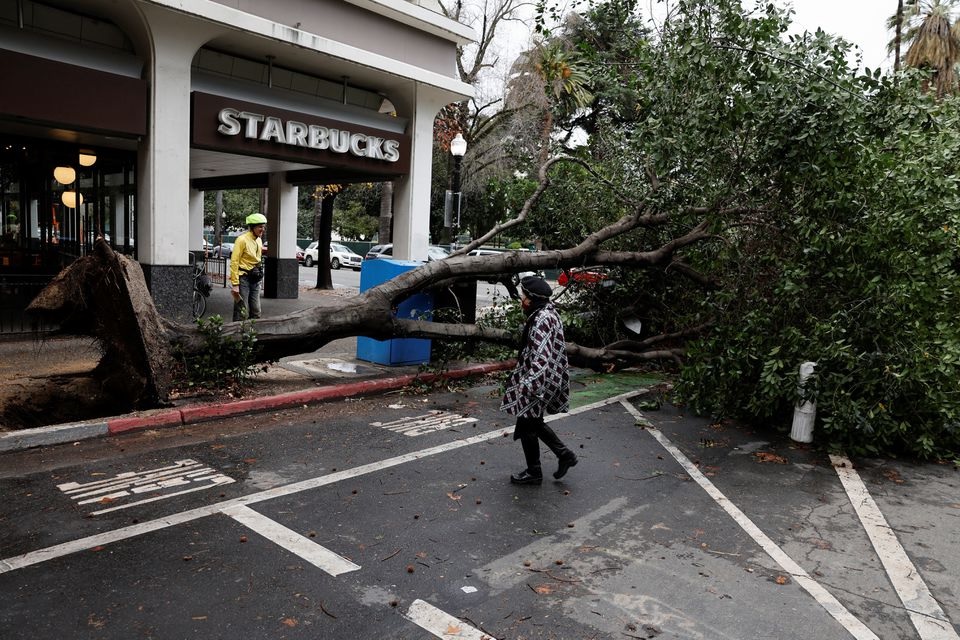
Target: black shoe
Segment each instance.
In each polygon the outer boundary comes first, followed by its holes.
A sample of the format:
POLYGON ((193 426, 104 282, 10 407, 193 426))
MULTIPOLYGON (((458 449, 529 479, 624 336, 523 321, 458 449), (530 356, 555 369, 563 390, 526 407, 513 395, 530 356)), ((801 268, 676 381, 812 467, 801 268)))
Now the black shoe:
POLYGON ((516 474, 511 475, 510 482, 514 484, 534 484, 538 485, 542 483, 542 475, 538 474, 534 475, 527 470, 524 470, 516 474))
POLYGON ((553 475, 554 479, 559 479, 566 475, 568 469, 574 466, 578 463, 577 457, 571 451, 568 456, 559 458, 558 463, 558 469, 553 475))

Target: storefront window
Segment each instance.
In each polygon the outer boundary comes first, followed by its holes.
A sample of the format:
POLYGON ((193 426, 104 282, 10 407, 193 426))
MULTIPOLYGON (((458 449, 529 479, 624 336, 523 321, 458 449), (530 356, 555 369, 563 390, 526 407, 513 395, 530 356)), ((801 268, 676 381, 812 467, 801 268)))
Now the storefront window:
POLYGON ((0 137, 0 203, 2 218, 0 241, 0 274, 6 272, 54 274, 73 260, 90 252, 97 237, 102 235, 115 251, 135 256, 135 152, 81 147, 40 140, 4 140, 0 137))

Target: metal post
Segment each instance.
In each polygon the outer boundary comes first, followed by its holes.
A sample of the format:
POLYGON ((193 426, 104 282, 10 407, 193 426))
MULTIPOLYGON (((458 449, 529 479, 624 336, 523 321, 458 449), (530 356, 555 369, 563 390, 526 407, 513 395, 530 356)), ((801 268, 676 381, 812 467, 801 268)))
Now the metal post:
POLYGON ((455 251, 458 244, 460 222, 461 224, 461 204, 462 200, 461 185, 461 174, 462 156, 454 155, 454 168, 452 176, 452 189, 453 207, 452 224, 453 230, 452 246, 455 251))
MULTIPOLYGON (((804 443, 808 443, 812 442, 813 438, 812 434, 816 417, 816 406, 815 402, 805 401, 796 406, 795 409, 790 437, 795 441, 804 443)), ((801 364, 799 372, 799 380, 801 391, 813 374, 816 366, 816 362, 805 362, 801 364)))

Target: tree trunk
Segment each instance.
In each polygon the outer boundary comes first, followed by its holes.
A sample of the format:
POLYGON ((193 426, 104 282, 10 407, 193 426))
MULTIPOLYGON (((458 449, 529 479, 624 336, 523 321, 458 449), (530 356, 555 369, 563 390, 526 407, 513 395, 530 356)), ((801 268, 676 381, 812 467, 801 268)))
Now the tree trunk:
POLYGON ((392 243, 393 204, 393 198, 394 184, 390 181, 381 183, 381 195, 378 238, 378 243, 383 244, 392 243))
MULTIPOLYGON (((894 50, 895 48, 894 73, 899 72, 901 67, 901 54, 902 34, 904 11, 903 0, 898 0, 898 6, 896 14, 895 27, 894 50)), ((895 76, 895 83, 897 80, 895 76)))
POLYGON ((223 200, 223 190, 217 190, 215 198, 214 229, 214 240, 216 246, 222 246, 222 222, 223 200))
POLYGON ((330 243, 331 238, 334 200, 337 194, 329 194, 319 199, 315 211, 315 224, 318 231, 317 239, 318 243, 317 282, 315 288, 325 290, 333 290, 331 270, 330 243))

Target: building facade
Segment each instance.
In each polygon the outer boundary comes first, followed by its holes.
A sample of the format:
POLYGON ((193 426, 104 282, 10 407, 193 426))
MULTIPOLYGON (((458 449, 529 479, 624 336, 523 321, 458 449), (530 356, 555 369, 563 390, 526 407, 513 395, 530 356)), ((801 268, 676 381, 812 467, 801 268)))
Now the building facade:
POLYGON ((98 234, 139 262, 158 308, 169 317, 184 318, 189 314, 192 279, 188 253, 202 249, 204 190, 267 187, 267 297, 297 297, 298 266, 296 262, 297 192, 299 185, 394 180, 394 256, 407 259, 425 259, 428 245, 433 119, 444 105, 471 96, 472 88, 457 79, 456 49, 472 39, 470 29, 444 17, 433 0, 45 0, 0 0, 0 63, 5 81, 0 91, 0 205, 4 219, 0 253, 0 285, 9 297, 21 283, 49 280, 66 264, 89 251, 98 234))

